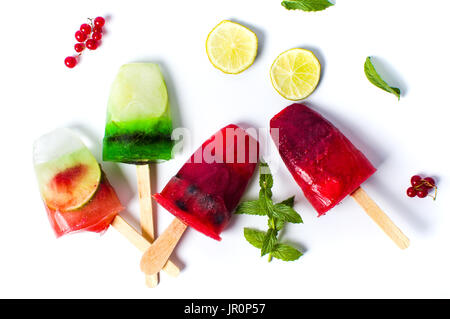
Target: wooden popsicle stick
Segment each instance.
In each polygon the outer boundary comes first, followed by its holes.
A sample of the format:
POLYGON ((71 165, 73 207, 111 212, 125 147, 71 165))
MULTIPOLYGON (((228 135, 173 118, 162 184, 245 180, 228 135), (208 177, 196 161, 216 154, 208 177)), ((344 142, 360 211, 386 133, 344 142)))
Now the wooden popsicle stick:
POLYGON ((141 269, 145 274, 150 275, 159 272, 166 263, 187 227, 188 226, 179 220, 180 219, 175 218, 169 226, 163 233, 163 234, 156 239, 152 246, 147 249, 142 258, 140 263, 141 269))
MULTIPOLYGON (((152 243, 155 237, 154 232, 153 214, 152 205, 151 188, 150 169, 150 165, 136 165, 137 173, 137 178, 138 188, 140 207, 140 219, 142 235, 147 240, 152 243)), ((158 273, 151 275, 145 275, 146 284, 148 287, 153 288, 157 286, 159 281, 158 273)))
MULTIPOLYGON (((112 222, 111 225, 125 237, 136 247, 142 252, 146 252, 152 244, 150 243, 143 237, 118 214, 112 222)), ((178 276, 180 272, 179 268, 172 262, 169 259, 162 269, 168 274, 173 277, 178 276)))
POLYGON ((405 249, 409 247, 410 243, 409 239, 403 233, 383 211, 379 207, 367 194, 360 186, 356 191, 354 191, 351 195, 355 200, 381 229, 395 242, 400 249, 405 249))

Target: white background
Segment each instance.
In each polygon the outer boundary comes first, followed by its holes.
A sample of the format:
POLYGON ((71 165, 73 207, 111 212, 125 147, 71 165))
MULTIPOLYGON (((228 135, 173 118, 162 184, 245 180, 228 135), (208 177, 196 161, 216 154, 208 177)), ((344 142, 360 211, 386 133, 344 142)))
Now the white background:
MULTIPOLYGON (((0 229, 0 297, 79 297, 168 298, 237 297, 257 298, 374 297, 450 297, 449 135, 448 100, 450 67, 448 1, 339 0, 334 7, 318 13, 285 10, 278 0, 129 1, 2 1, 0 5, 1 142, 0 191, 2 203, 0 229), (94 154, 99 158, 109 87, 120 65, 136 61, 158 62, 162 66, 169 90, 175 125, 191 129, 192 144, 172 161, 157 165, 154 189, 160 190, 196 147, 223 125, 234 123, 266 128, 271 117, 289 104, 272 89, 269 77, 269 66, 280 52, 296 47, 308 48, 316 54, 322 65, 322 76, 318 87, 306 102, 334 122, 374 163, 379 170, 363 187, 411 239, 411 247, 402 252, 380 231, 350 197, 319 219, 283 165, 274 175, 274 200, 296 194, 296 208, 303 216, 304 224, 288 226, 283 238, 304 248, 306 254, 296 262, 266 261, 243 237, 243 227, 266 228, 266 219, 256 216, 236 216, 223 234, 223 242, 216 242, 191 229, 187 231, 175 252, 174 258, 186 266, 175 280, 162 273, 159 288, 147 289, 139 269, 140 253, 112 228, 102 236, 86 233, 55 239, 41 202, 32 166, 32 143, 39 136, 57 127, 71 127, 83 134, 94 154), (232 19, 252 28, 260 38, 259 54, 253 66, 240 75, 226 75, 212 67, 206 56, 204 44, 208 32, 223 19, 232 19), (98 15, 110 16, 103 43, 96 52, 86 52, 80 64, 71 70, 64 66, 64 58, 73 53, 74 33, 85 19, 98 15), (411 175, 422 173, 438 178, 438 199, 409 199, 405 194, 411 175), (400 87, 403 93, 400 101, 370 84, 363 74, 364 59, 373 55, 375 65, 390 84, 400 87)), ((103 167, 128 210, 123 216, 136 227, 139 218, 135 171, 132 165, 105 163, 103 167)), ((157 213, 158 234, 162 232, 173 216, 159 207, 157 213)), ((254 178, 244 198, 255 198, 259 190, 254 178)))

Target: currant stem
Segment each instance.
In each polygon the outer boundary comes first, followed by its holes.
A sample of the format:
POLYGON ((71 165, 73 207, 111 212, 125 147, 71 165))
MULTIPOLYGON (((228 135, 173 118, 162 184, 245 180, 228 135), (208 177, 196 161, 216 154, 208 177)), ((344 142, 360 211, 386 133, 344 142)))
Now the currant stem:
POLYGON ((436 200, 437 194, 437 186, 433 184, 432 184, 425 180, 421 180, 421 183, 414 187, 415 190, 419 190, 424 185, 429 188, 433 188, 434 190, 434 195, 428 195, 428 196, 433 198, 433 200, 436 200))
POLYGON ((428 195, 432 197, 433 197, 434 202, 435 201, 437 196, 437 187, 435 186, 433 186, 434 190, 434 196, 428 195))
POLYGON ((91 18, 87 18, 88 22, 91 27, 91 28, 93 32, 94 25, 93 20, 95 20, 91 18))
POLYGON ((422 180, 421 183, 415 186, 412 186, 417 190, 418 190, 423 186, 425 185, 426 186, 429 188, 437 188, 436 186, 432 184, 425 180, 422 180))

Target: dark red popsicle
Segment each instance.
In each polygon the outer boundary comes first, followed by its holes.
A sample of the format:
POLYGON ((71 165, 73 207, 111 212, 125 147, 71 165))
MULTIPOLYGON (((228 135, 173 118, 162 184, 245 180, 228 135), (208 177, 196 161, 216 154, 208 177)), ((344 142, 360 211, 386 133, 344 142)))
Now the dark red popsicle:
POLYGON ((220 241, 220 234, 229 222, 233 211, 237 205, 255 169, 258 159, 258 142, 237 125, 227 125, 209 139, 195 152, 174 177, 170 180, 161 193, 153 195, 156 201, 183 222, 210 237, 220 241))
POLYGON ((279 141, 278 148, 282 159, 290 172, 302 190, 305 196, 321 216, 354 191, 367 179, 373 174, 376 170, 366 157, 332 124, 319 114, 302 104, 292 104, 273 117, 270 122, 271 134, 275 142, 279 141))

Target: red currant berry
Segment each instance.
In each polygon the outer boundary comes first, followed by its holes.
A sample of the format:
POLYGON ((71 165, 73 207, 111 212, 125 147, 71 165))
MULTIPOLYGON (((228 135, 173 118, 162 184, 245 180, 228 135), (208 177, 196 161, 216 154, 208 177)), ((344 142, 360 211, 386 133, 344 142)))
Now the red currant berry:
POLYGON ((103 31, 102 27, 96 26, 94 26, 93 31, 93 33, 97 32, 98 33, 102 33, 103 31))
POLYGON ((420 198, 425 198, 428 194, 428 189, 425 189, 417 191, 417 196, 420 198))
POLYGON ((78 31, 75 33, 75 37, 78 42, 83 42, 87 39, 87 35, 81 32, 82 31, 78 31))
POLYGON ((72 56, 68 56, 67 58, 66 56, 64 63, 65 61, 65 65, 69 68, 72 68, 76 66, 77 62, 76 58, 72 56))
POLYGON ((85 48, 85 47, 84 43, 76 43, 74 46, 75 51, 79 53, 83 51, 85 48))
POLYGON ((97 41, 101 40, 102 36, 102 34, 97 32, 94 32, 92 35, 92 39, 96 40, 97 41))
POLYGON ((409 187, 407 190, 407 196, 411 197, 415 197, 417 194, 416 190, 412 187, 409 187))
POLYGON ((435 182, 433 178, 429 177, 425 177, 427 178, 424 178, 425 184, 425 186, 429 188, 433 188, 435 186, 435 182))
POLYGON ((105 19, 102 17, 96 17, 94 20, 94 25, 99 27, 103 27, 105 23, 105 19))
POLYGON ((88 39, 86 42, 86 47, 90 50, 96 50, 98 46, 97 41, 93 39, 88 39))
POLYGON ((419 175, 415 175, 413 176, 412 176, 411 180, 411 184, 412 186, 416 186, 420 185, 420 184, 422 180, 422 179, 419 175))
POLYGON ((80 26, 80 31, 85 34, 88 35, 90 34, 92 29, 90 25, 85 23, 80 26))

